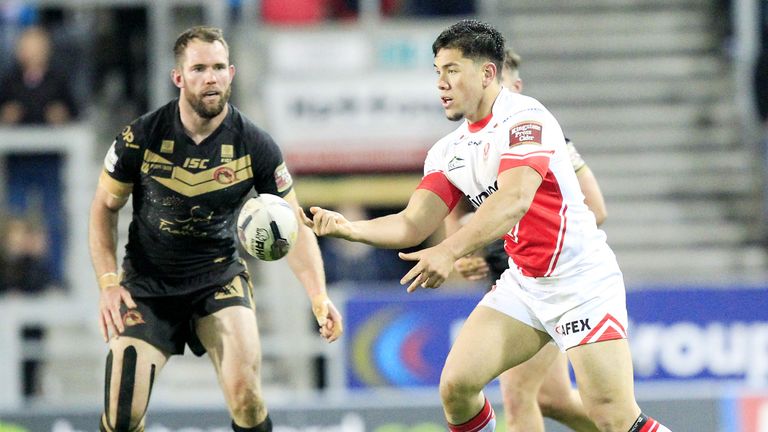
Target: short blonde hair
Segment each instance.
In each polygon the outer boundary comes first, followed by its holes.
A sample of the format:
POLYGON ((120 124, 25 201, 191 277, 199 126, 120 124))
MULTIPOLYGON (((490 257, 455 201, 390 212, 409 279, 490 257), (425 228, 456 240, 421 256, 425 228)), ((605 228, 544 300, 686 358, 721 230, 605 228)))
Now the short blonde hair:
POLYGON ((223 31, 219 28, 206 26, 196 26, 186 30, 177 37, 173 50, 176 64, 180 65, 186 48, 193 39, 198 39, 208 43, 219 42, 223 45, 228 54, 229 52, 229 47, 223 35, 223 31))

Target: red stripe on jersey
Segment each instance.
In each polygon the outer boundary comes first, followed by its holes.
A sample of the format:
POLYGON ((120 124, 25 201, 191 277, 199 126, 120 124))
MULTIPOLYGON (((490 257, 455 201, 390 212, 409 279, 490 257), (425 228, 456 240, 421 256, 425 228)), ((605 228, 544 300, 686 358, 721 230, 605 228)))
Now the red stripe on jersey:
POLYGON ((416 189, 424 189, 433 192, 441 198, 450 210, 454 208, 464 194, 455 186, 451 183, 442 171, 434 171, 424 176, 416 189))
POLYGON ((520 166, 528 166, 534 169, 544 178, 549 169, 550 156, 552 155, 553 151, 535 151, 524 155, 510 154, 502 154, 498 173, 520 166))
POLYGON ((555 250, 555 253, 554 253, 548 269, 544 277, 552 276, 551 275, 556 265, 562 250, 567 223, 567 219, 566 214, 568 205, 564 204, 559 214, 561 218, 561 223, 555 250))
POLYGON ((481 130, 489 123, 493 116, 492 112, 489 114, 484 118, 474 123, 472 123, 468 122, 468 128, 469 132, 473 133, 477 132, 481 130))
POLYGON ((552 275, 563 247, 566 233, 566 215, 567 207, 564 202, 559 184, 551 171, 547 171, 539 188, 527 212, 509 234, 505 235, 505 249, 523 274, 530 277, 544 277, 552 275))
POLYGON ((641 428, 639 432, 656 432, 659 430, 660 424, 652 418, 648 418, 645 425, 641 428))
POLYGON ((488 400, 486 399, 482 410, 474 417, 467 422, 460 425, 455 425, 449 424, 449 432, 476 432, 482 430, 495 416, 494 410, 488 400))
POLYGON ((579 342, 579 345, 595 342, 613 340, 626 338, 626 331, 620 322, 611 315, 607 313, 603 318, 590 332, 586 337, 579 342))

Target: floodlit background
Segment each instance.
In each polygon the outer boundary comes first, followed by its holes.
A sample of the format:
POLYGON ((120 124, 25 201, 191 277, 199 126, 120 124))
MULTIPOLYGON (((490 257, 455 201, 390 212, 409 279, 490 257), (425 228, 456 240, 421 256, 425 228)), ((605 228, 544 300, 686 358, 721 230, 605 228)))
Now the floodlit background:
MULTIPOLYGON (((768 25, 765 0, 164 0, 0 0, 0 72, 6 77, 0 86, 0 364, 0 430, 95 431, 101 407, 106 350, 97 329, 97 288, 86 246, 88 209, 106 150, 127 122, 177 96, 169 78, 174 40, 188 26, 206 24, 223 27, 237 68, 232 102, 273 135, 284 150, 302 204, 337 208, 354 220, 400 210, 419 181, 424 154, 435 141, 458 125, 444 119, 437 95, 430 46, 440 31, 460 18, 472 17, 493 23, 521 56, 525 93, 542 101, 557 117, 598 178, 607 202, 608 219, 603 227, 626 275, 637 396, 643 409, 677 432, 764 432, 768 430, 768 293, 766 243, 766 119, 768 115, 768 25), (35 73, 13 76, 18 55, 27 59, 45 54, 45 42, 18 43, 33 25, 45 29, 50 37, 50 73, 59 107, 21 119, 5 104, 24 79, 37 82, 35 73)), ((444 431, 436 384, 451 339, 486 287, 454 278, 441 290, 405 295, 397 280, 410 268, 395 253, 323 238, 321 242, 332 298, 343 307, 347 329, 343 341, 328 346, 317 337, 307 299, 284 262, 249 264, 256 280, 257 313, 262 334, 265 394, 278 431, 444 431), (421 344, 405 344, 415 335, 426 336, 421 344)), ((208 359, 175 356, 158 379, 150 405, 147 430, 228 430, 228 415, 208 359)), ((131 206, 121 213, 120 234, 125 242, 131 206)), ((494 383, 487 391, 501 413, 500 397, 494 383)), ((566 430, 549 421, 548 431, 566 430)))

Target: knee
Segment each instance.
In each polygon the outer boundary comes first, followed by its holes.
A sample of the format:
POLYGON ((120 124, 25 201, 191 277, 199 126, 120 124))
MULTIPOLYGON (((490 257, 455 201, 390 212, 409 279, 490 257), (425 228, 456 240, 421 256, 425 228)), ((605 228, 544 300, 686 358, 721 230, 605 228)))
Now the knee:
POLYGON ((466 377, 447 370, 444 370, 440 380, 439 389, 439 393, 444 406, 449 406, 467 399, 477 394, 482 390, 482 386, 477 385, 473 383, 466 377))
POLYGON ((634 407, 627 405, 626 401, 604 399, 598 401, 592 402, 587 409, 588 418, 602 431, 624 431, 628 429, 639 414, 639 408, 635 403, 634 407))
POLYGON ((572 412, 576 411, 577 402, 575 398, 579 397, 572 392, 567 395, 561 395, 558 397, 540 391, 537 400, 538 404, 543 416, 559 421, 566 418, 570 417, 572 412))
POLYGON ((257 423, 262 420, 266 414, 266 410, 259 386, 255 381, 242 381, 237 380, 225 385, 225 391, 234 419, 249 424, 257 423))

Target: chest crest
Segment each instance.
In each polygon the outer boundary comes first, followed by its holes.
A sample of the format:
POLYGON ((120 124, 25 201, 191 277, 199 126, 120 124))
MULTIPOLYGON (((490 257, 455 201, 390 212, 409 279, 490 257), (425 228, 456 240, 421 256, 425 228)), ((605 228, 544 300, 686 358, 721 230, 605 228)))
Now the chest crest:
MULTIPOLYGON (((150 177, 167 188, 187 197, 192 197, 226 188, 249 179, 253 177, 251 157, 247 155, 233 160, 234 152, 230 147, 228 162, 213 166, 209 159, 197 158, 186 158, 180 166, 160 155, 149 150, 144 153, 141 172, 150 177)), ((224 146, 222 146, 222 160, 225 152, 224 146)))

